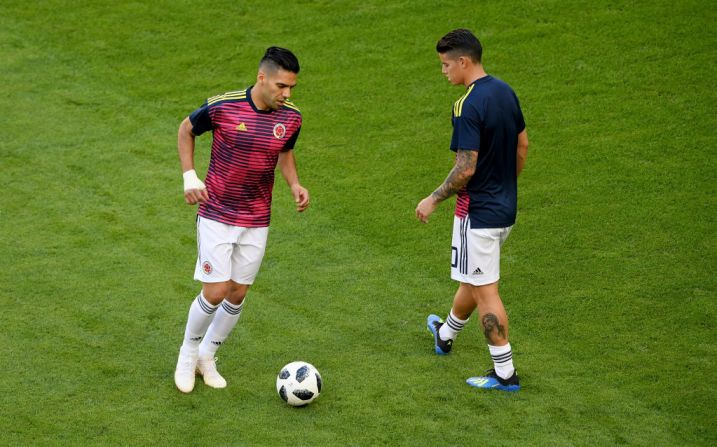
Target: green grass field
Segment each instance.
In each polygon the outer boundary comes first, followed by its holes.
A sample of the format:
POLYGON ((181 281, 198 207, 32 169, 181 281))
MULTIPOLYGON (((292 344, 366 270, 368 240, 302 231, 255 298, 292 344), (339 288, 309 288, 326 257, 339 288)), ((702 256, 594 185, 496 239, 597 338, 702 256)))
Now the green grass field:
MULTIPOLYGON (((0 359, 0 445, 334 445, 338 446, 509 445, 715 445, 717 441, 717 303, 717 169, 715 67, 717 59, 717 6, 710 1, 350 2, 126 2, 4 1, 0 5, 0 106, 2 110, 0 222, 0 359), (177 392, 172 377, 189 305, 199 288, 192 278, 195 257, 194 208, 184 204, 175 137, 180 121, 207 97, 251 85, 263 50, 273 44, 293 49, 303 65, 294 99, 305 120, 296 152, 302 183, 312 192, 312 208, 297 215, 283 180, 277 181, 267 255, 240 322, 218 356, 229 388, 215 391, 199 383, 191 396, 177 392), (504 248, 501 291, 511 319, 511 340, 523 387, 515 396, 472 389, 463 380, 490 367, 487 349, 475 317, 458 339, 450 357, 435 357, 425 323, 427 313, 447 314, 456 285, 448 278, 453 201, 443 204, 425 227, 414 218, 415 204, 442 182, 451 166, 449 110, 462 91, 445 81, 433 46, 444 33, 459 26, 473 29, 483 42, 486 71, 510 83, 521 100, 531 142, 527 166, 520 179, 519 220, 504 248), (290 409, 276 395, 273 382, 281 366, 298 358, 315 364, 324 376, 323 396, 308 408, 290 409)), ((198 172, 205 173, 211 136, 199 138, 198 172)))

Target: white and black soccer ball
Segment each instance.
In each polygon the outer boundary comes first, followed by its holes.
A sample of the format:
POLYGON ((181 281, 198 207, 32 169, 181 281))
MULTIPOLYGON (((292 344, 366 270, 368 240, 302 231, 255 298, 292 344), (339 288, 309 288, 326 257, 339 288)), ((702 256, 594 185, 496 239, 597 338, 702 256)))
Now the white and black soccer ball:
POLYGON ((312 365, 306 362, 300 361, 295 361, 284 366, 277 377, 276 386, 279 396, 288 404, 292 406, 303 406, 308 404, 315 400, 320 394, 322 386, 322 379, 317 369, 312 365))

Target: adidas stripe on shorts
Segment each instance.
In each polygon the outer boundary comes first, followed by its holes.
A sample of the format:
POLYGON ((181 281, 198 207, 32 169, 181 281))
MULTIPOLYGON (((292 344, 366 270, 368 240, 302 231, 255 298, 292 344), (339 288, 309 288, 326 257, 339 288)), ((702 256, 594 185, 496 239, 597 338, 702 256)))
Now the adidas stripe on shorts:
POLYGON ((477 286, 491 284, 498 281, 500 277, 500 248, 510 233, 512 227, 470 229, 470 220, 468 216, 462 219, 454 216, 451 257, 451 279, 477 286))
POLYGON ((195 271, 194 279, 207 283, 223 282, 230 279, 239 284, 252 285, 257 275, 264 255, 268 234, 268 227, 247 228, 229 225, 198 216, 197 223, 197 233, 198 255, 195 271))

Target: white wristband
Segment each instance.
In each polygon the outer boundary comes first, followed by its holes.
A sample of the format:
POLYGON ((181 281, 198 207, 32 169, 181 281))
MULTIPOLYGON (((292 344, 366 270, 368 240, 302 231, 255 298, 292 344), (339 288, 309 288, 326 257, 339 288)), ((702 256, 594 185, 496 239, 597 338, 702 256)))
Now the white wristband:
POLYGON ((191 169, 183 173, 184 185, 184 191, 193 190, 201 190, 206 189, 205 185, 197 176, 195 170, 191 169))

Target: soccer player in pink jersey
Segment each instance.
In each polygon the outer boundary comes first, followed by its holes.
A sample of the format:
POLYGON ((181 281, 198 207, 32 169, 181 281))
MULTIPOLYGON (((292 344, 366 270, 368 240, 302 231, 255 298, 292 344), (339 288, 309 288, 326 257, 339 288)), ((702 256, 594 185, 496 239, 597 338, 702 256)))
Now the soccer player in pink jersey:
POLYGON ((255 85, 243 90, 228 92, 210 98, 181 123, 178 134, 178 149, 184 180, 185 202, 190 205, 199 204, 197 223, 198 255, 194 278, 202 283, 202 290, 191 304, 175 373, 175 384, 180 391, 188 393, 193 390, 197 371, 209 387, 226 388, 226 381, 216 370, 215 353, 239 320, 245 297, 258 272, 264 254, 267 238, 276 165, 289 186, 299 213, 309 206, 309 194, 299 181, 293 150, 301 129, 302 119, 299 110, 289 99, 300 69, 298 60, 290 50, 270 46, 261 59, 255 85), (195 137, 209 131, 214 132, 208 173, 203 183, 194 170, 195 137))

